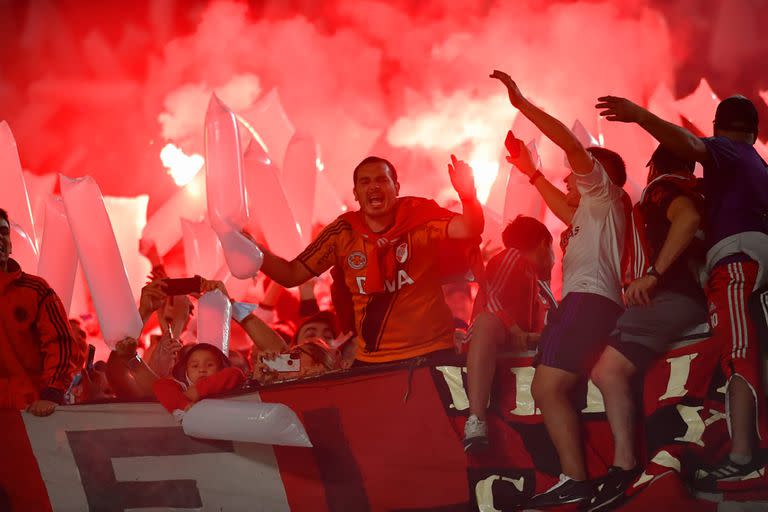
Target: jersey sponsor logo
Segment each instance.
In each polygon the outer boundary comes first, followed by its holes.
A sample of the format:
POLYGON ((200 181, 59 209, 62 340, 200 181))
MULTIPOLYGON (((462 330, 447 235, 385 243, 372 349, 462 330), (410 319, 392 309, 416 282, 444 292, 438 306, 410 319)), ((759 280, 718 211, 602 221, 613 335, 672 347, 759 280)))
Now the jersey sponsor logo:
POLYGON ((580 231, 580 226, 574 226, 570 225, 561 235, 560 245, 563 252, 567 249, 570 239, 578 235, 580 231))
POLYGON ((406 242, 404 242, 398 246, 396 250, 396 259, 399 263, 403 264, 408 258, 409 251, 408 250, 408 246, 406 242))
MULTIPOLYGON (((392 293, 400 290, 405 286, 414 284, 415 282, 404 269, 398 270, 396 278, 390 281, 385 278, 384 282, 387 292, 392 293)), ((364 276, 356 276, 356 283, 358 287, 358 293, 362 295, 366 295, 365 287, 366 277, 364 276)))
POLYGON ((367 265, 367 259, 366 255, 362 252, 358 251, 354 251, 348 256, 347 261, 348 265, 355 270, 359 270, 363 268, 367 265))

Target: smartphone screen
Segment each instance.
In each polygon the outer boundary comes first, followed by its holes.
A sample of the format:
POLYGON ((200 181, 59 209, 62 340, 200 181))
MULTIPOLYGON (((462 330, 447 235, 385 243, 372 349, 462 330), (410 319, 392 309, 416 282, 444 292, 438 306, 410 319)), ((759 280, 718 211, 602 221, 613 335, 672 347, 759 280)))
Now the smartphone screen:
POLYGON ((200 293, 202 286, 202 278, 199 276, 189 278, 171 279, 166 279, 164 282, 166 286, 165 291, 167 294, 172 296, 179 295, 186 295, 200 293))

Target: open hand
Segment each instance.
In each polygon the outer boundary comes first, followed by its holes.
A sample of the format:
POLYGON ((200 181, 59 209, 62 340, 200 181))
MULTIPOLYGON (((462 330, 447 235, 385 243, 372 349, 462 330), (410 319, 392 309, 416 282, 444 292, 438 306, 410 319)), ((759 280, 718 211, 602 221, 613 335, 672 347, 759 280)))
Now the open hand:
POLYGON ((507 89, 510 101, 513 106, 518 107, 525 101, 525 99, 517 85, 510 75, 500 70, 494 70, 490 77, 499 80, 507 89))
POLYGON ((610 121, 615 121, 629 123, 640 123, 643 119, 647 111, 643 108, 632 102, 624 98, 611 96, 604 96, 599 98, 596 107, 602 111, 598 114, 610 121))
POLYGON ((451 155, 451 164, 447 164, 451 183, 461 199, 470 199, 476 197, 473 169, 466 162, 457 159, 454 155, 451 155))

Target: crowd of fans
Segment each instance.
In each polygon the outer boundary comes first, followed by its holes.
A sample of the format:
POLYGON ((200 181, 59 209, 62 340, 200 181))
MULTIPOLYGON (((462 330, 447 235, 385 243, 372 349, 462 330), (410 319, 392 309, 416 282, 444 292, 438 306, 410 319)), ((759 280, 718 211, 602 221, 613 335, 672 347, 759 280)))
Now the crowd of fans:
POLYGON ((766 296, 768 253, 768 169, 755 150, 758 120, 754 104, 740 95, 721 101, 714 116, 714 137, 700 138, 621 97, 602 97, 596 106, 609 121, 636 123, 661 143, 649 160, 648 183, 634 206, 624 189, 627 173, 620 155, 601 147, 584 147, 565 125, 528 101, 510 76, 498 70, 490 76, 505 85, 512 105, 564 151, 572 171, 565 180, 565 193, 546 178, 525 145, 510 132, 507 136, 508 161, 528 178, 553 214, 567 226, 559 245, 564 252, 562 300, 558 304, 548 285, 555 261, 552 235, 539 220, 519 215, 503 232, 503 250, 483 258, 479 245, 485 222, 469 165, 453 156, 447 170, 461 202, 461 214, 446 210, 427 198, 400 197, 396 167, 384 158, 367 157, 354 170, 352 178, 359 210, 346 213, 318 232, 313 242, 293 260, 285 260, 251 238, 263 251, 264 296, 257 306, 232 300, 233 321, 252 342, 251 349, 224 351, 208 343, 197 343, 192 318, 197 298, 216 289, 229 296, 223 282, 200 278, 200 290, 179 296, 168 292, 169 277, 151 241, 141 247, 154 266, 138 307, 147 332, 156 322, 160 333, 119 341, 106 362, 89 358, 85 332, 77 320, 68 320, 60 300, 44 280, 24 272, 11 257, 10 218, 0 209, 0 407, 22 409, 39 416, 52 414, 58 404, 118 399, 133 400, 156 398, 179 419, 200 398, 367 366, 407 362, 467 361, 470 411, 463 445, 468 452, 489 449, 486 414, 499 351, 536 351, 532 392, 560 460, 563 475, 555 486, 531 499, 532 508, 579 502, 596 511, 612 507, 641 472, 644 462, 634 450, 638 409, 637 382, 649 365, 689 328, 709 322, 727 382, 727 410, 732 446, 726 459, 700 473, 693 486, 714 491, 720 482, 743 477, 766 463, 758 450, 767 433, 759 338, 766 319, 748 306, 766 296), (602 392, 616 452, 609 472, 597 481, 587 479, 578 413, 568 396, 588 377, 602 392), (286 289, 299 286, 299 300, 285 301, 286 289), (695 161, 703 165, 703 179, 694 178, 695 161))

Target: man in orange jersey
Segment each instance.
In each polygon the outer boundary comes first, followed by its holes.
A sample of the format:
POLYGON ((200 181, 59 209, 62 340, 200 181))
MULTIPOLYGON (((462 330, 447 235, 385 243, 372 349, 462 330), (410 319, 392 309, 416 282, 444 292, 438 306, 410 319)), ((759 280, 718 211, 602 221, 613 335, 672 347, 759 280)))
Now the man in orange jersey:
POLYGON ((343 289, 351 295, 357 339, 357 364, 393 362, 454 349, 454 331, 452 315, 444 299, 441 286, 445 268, 437 263, 440 259, 462 256, 443 254, 446 240, 477 240, 485 227, 482 208, 476 196, 472 168, 452 155, 452 163, 448 165, 450 179, 462 202, 463 214, 459 215, 439 207, 434 201, 416 197, 397 197, 400 188, 395 167, 385 159, 373 156, 364 159, 353 172, 354 196, 360 207, 359 211, 345 213, 328 225, 302 253, 289 262, 265 250, 262 272, 285 287, 293 287, 333 267, 343 272, 343 289))
POLYGON ((10 221, 6 212, 0 208, 0 409, 25 409, 37 416, 46 416, 54 412, 56 405, 61 403, 73 377, 84 361, 83 350, 72 335, 64 307, 56 294, 43 279, 23 272, 18 263, 10 258, 12 247, 10 221))

